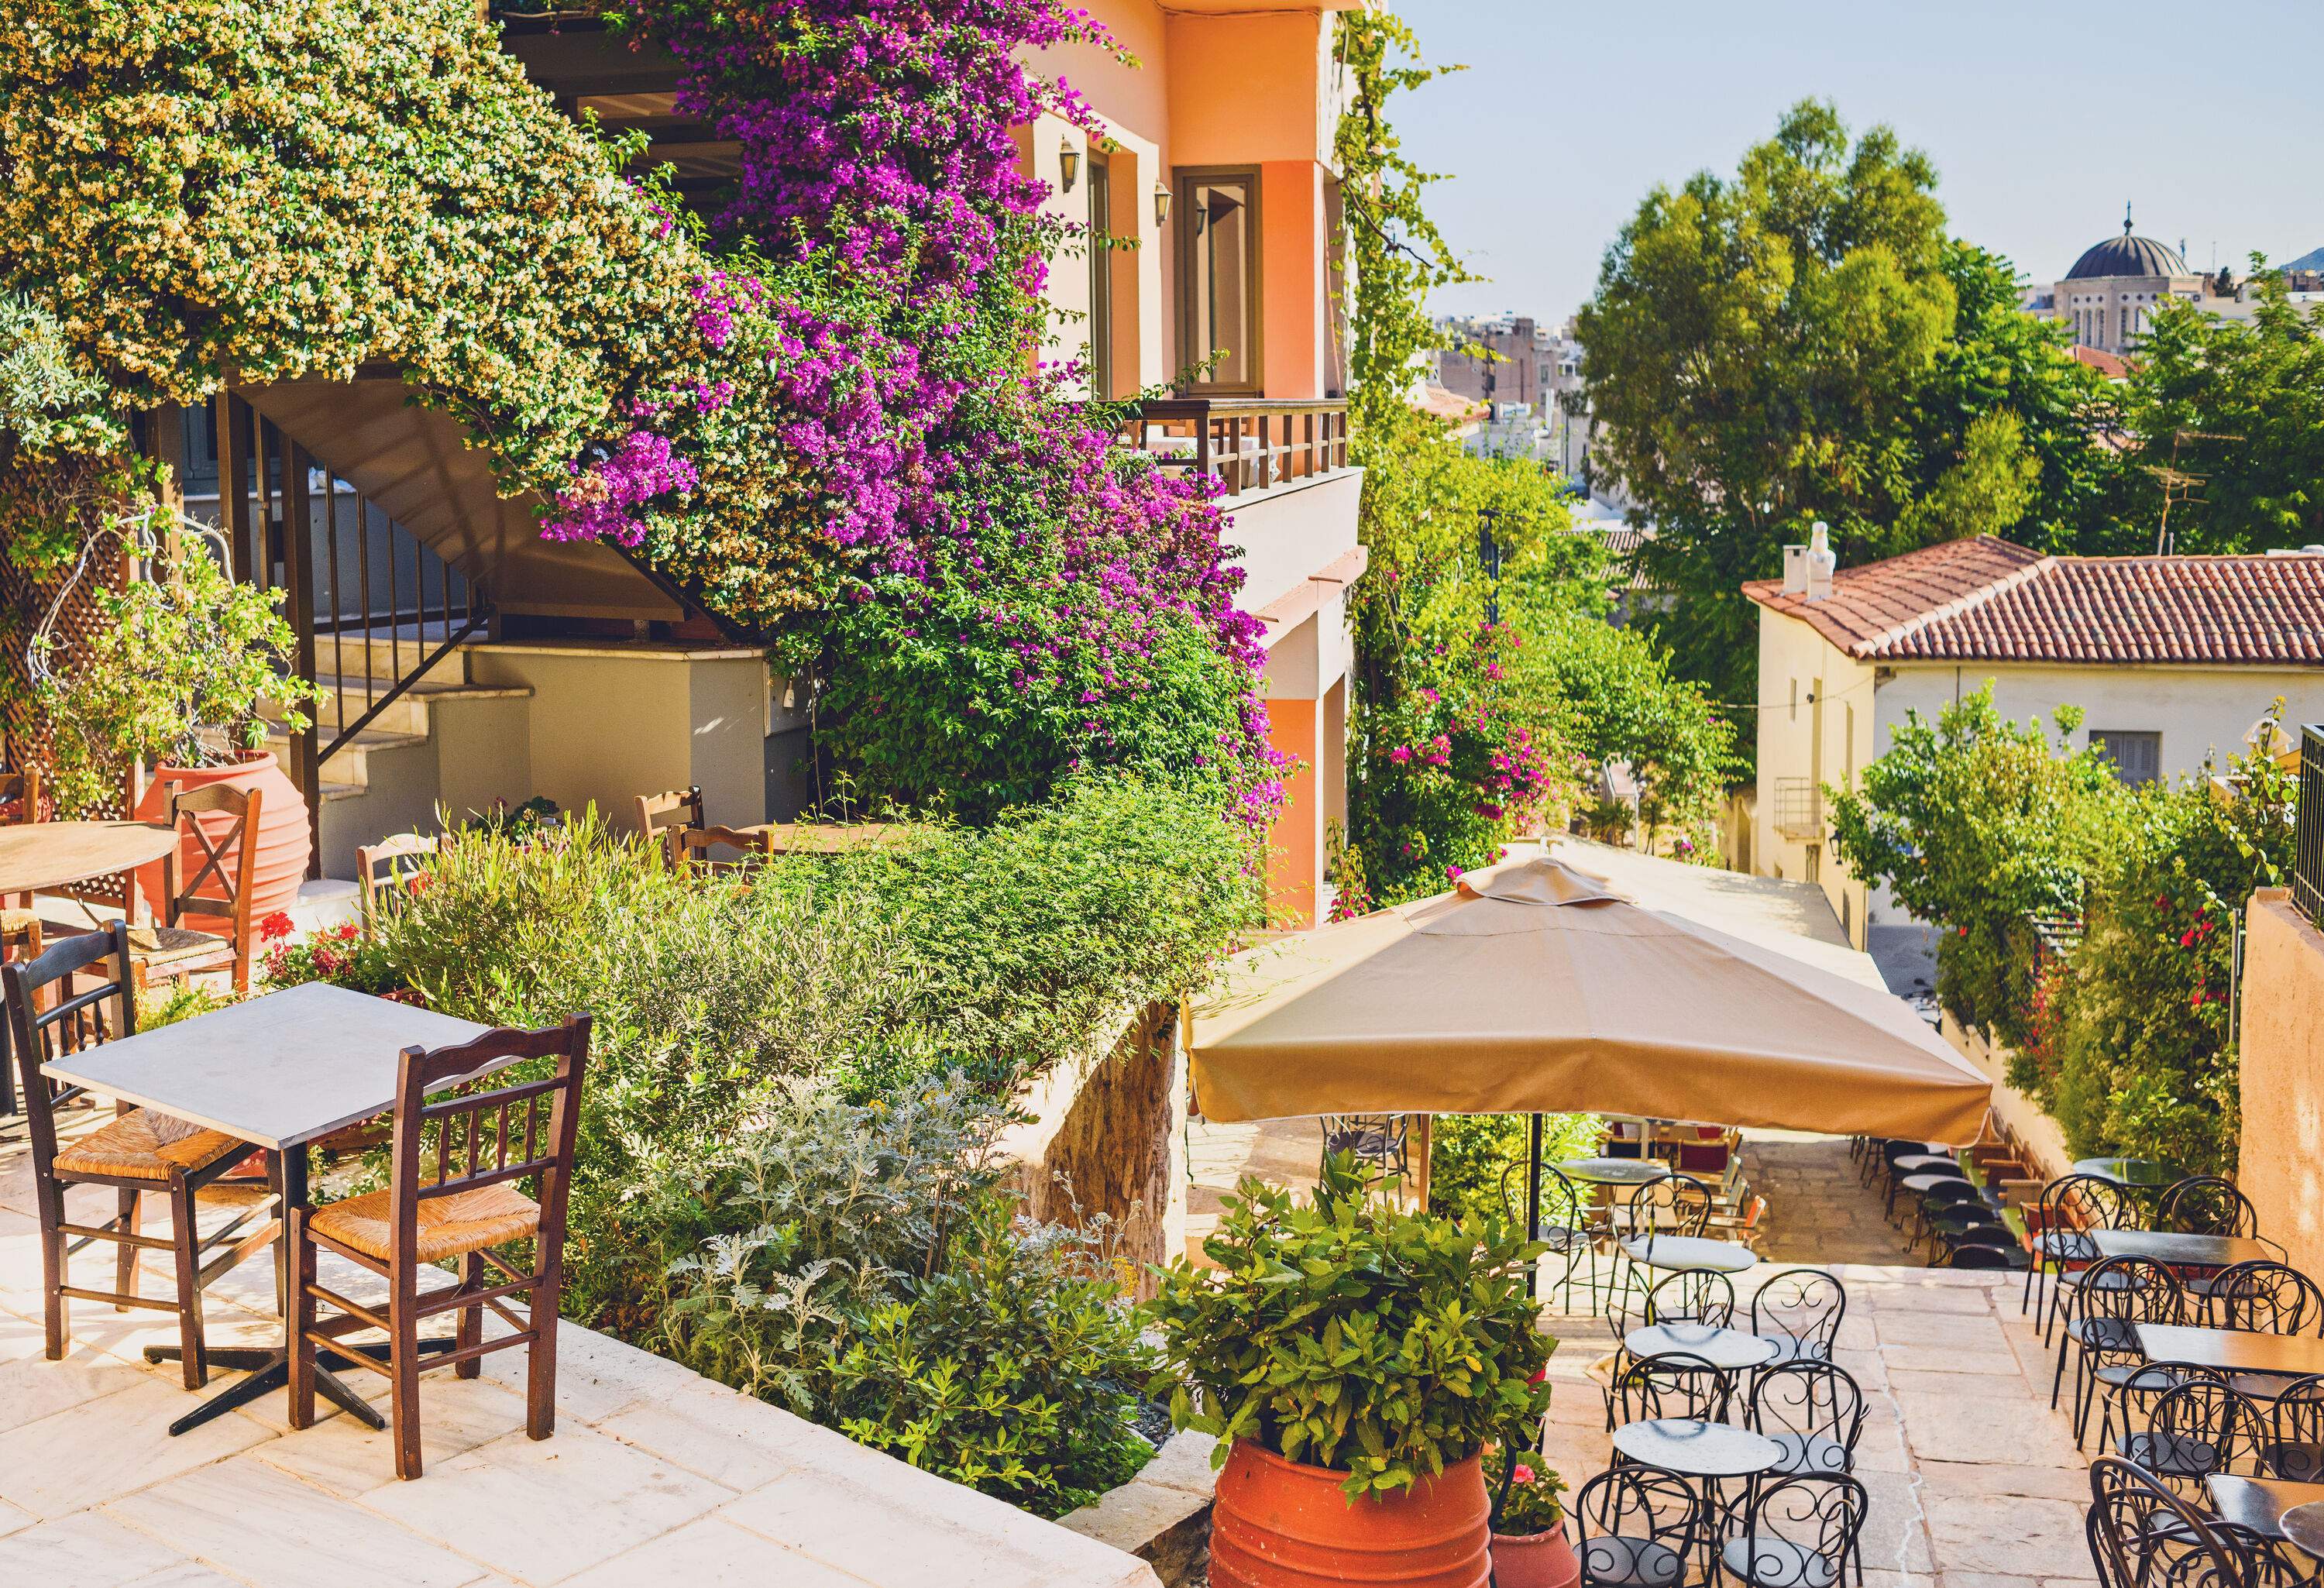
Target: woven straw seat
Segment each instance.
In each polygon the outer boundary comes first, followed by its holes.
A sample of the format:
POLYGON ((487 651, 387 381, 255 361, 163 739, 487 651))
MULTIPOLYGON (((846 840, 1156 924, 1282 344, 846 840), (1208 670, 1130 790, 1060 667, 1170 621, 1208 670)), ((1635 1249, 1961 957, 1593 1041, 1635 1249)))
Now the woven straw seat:
POLYGON ((223 1132, 186 1126, 143 1109, 121 1117, 60 1150, 52 1161, 57 1174, 89 1174, 166 1181, 173 1168, 190 1173, 227 1156, 251 1150, 246 1143, 223 1132))
POLYGON ((134 957, 139 965, 150 967, 214 956, 230 959, 233 950, 233 941, 226 937, 175 927, 153 928, 154 946, 149 947, 134 946, 137 934, 133 934, 134 957))
MULTIPOLYGON (((539 1229, 540 1206, 504 1182, 419 1202, 417 1207, 418 1251, 410 1257, 420 1263, 431 1263, 532 1234, 539 1229)), ((314 1233, 384 1263, 390 1257, 392 1192, 381 1190, 326 1205, 313 1213, 308 1225, 314 1233)))
POLYGON ((36 909, 0 909, 0 932, 15 933, 21 932, 38 923, 40 919, 36 909))

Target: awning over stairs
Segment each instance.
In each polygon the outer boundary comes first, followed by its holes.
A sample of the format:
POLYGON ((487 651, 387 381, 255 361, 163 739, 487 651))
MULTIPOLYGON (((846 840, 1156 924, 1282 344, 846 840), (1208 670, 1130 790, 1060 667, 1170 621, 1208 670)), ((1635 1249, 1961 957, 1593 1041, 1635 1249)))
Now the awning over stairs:
POLYGON ((238 393, 291 439, 487 592, 493 606, 503 614, 676 622, 687 615, 682 605, 617 550, 596 543, 545 541, 538 533, 535 494, 502 499, 485 454, 466 445, 463 426, 450 416, 410 403, 399 375, 364 373, 353 382, 300 381, 241 388, 238 393))

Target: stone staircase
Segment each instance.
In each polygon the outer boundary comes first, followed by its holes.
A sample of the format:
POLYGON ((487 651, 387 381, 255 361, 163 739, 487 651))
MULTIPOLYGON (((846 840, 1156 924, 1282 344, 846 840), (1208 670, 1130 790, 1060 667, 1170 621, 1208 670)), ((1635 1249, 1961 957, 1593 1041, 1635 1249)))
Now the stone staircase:
MULTIPOLYGON (((442 794, 435 751, 442 713, 475 702, 529 699, 530 688, 479 685, 469 681, 467 650, 462 645, 440 659, 353 737, 326 757, 319 771, 325 875, 350 874, 354 847, 394 832, 426 825, 442 794)), ((309 713, 318 725, 318 748, 338 736, 341 723, 353 723, 390 691, 426 654, 408 635, 399 643, 383 632, 317 636, 315 681, 325 697, 309 713)), ((287 769, 290 764, 291 738, 277 725, 267 743, 287 769)))

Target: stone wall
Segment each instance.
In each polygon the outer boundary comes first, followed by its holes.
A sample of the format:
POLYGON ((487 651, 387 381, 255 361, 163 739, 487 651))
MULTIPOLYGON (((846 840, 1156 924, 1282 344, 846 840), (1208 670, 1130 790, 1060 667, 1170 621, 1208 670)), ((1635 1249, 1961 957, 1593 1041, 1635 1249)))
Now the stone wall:
POLYGON ((2324 934, 2293 909, 2286 889, 2270 889, 2255 894, 2247 910, 2243 976, 2239 997, 2241 1117, 2238 1182, 2256 1208, 2261 1232, 2287 1249, 2292 1265, 2311 1274, 2324 1273, 2324 934))
POLYGON ((1027 1197, 1028 1211, 1046 1220, 1077 1223, 1102 1214, 1115 1222, 1119 1257, 1135 1272, 1123 1275, 1142 1297, 1153 1290, 1148 1268, 1185 1251, 1187 1179, 1185 1153, 1186 1094, 1176 1011, 1157 1004, 1137 1016, 1107 1052, 1061 1065, 1019 1092, 1019 1104, 1030 1120, 1008 1131, 999 1147, 1011 1168, 1006 1182, 1027 1197))

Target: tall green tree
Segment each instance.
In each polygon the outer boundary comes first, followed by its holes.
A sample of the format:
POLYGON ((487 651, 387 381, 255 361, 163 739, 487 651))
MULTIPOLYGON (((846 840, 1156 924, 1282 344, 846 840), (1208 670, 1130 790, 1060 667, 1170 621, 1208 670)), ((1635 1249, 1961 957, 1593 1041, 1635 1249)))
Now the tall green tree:
POLYGON ((2016 310, 2016 281, 2004 261, 1950 238, 1931 162, 1879 125, 1853 139, 1832 106, 1808 100, 1786 113, 1772 139, 1748 150, 1732 179, 1702 171, 1679 189, 1655 188, 1606 254, 1596 296, 1579 316, 1602 460, 1660 533, 1640 553, 1646 571, 1680 598, 1653 623, 1686 670, 1730 700, 1755 697, 1757 639, 1742 582, 1780 573, 1782 544, 1805 539, 1812 521, 1830 523, 1844 564, 1966 533, 2009 531, 2028 520, 2043 537, 2068 533, 2085 513, 2077 501, 2104 488, 2085 455, 2098 384, 2064 353, 2060 334, 2016 310))
POLYGON ((2255 319, 2248 323, 2222 320, 2179 300, 2160 305, 2138 351, 2125 407, 2140 467, 2138 509, 2131 526, 2138 542, 2120 549, 2153 551, 2164 485, 2154 471, 2175 471, 2192 492, 2172 505, 2167 527, 2174 549, 2193 553, 2251 551, 2324 542, 2324 342, 2315 311, 2292 302, 2284 279, 2255 257, 2248 290, 2257 295, 2255 319))

